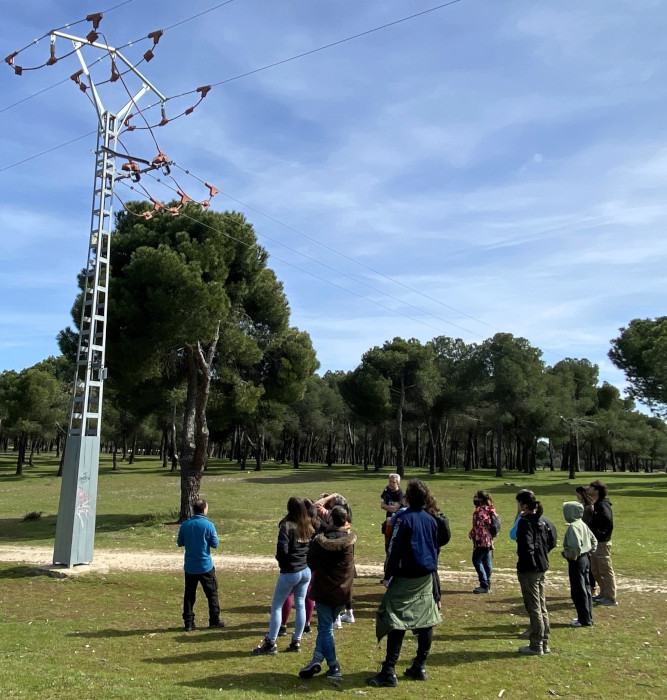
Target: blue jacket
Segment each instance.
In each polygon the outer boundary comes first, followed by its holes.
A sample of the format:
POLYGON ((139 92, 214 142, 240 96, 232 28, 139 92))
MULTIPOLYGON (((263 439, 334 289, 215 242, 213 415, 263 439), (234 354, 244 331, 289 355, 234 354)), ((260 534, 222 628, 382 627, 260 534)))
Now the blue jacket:
POLYGON ((437 570, 437 549, 438 527, 436 520, 426 511, 407 508, 396 520, 385 568, 385 579, 395 576, 410 578, 422 577, 437 570))
POLYGON ((187 574, 199 574, 206 573, 213 568, 213 562, 210 553, 210 547, 217 548, 219 542, 215 527, 204 515, 195 515, 181 524, 178 534, 177 543, 179 547, 185 546, 184 569, 187 574))

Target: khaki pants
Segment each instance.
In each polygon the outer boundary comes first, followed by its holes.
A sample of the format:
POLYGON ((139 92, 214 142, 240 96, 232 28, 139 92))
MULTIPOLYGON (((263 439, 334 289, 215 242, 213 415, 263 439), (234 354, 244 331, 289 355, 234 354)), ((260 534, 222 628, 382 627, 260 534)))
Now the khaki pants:
POLYGON ((612 601, 616 601, 616 585, 614 572, 611 557, 611 541, 599 542, 595 553, 591 555, 591 569, 594 577, 600 589, 600 595, 612 601))
POLYGON ((531 629, 530 638, 530 647, 534 650, 541 650, 548 642, 550 634, 550 621, 546 605, 545 586, 545 572, 516 572, 521 589, 524 604, 529 616, 531 629))

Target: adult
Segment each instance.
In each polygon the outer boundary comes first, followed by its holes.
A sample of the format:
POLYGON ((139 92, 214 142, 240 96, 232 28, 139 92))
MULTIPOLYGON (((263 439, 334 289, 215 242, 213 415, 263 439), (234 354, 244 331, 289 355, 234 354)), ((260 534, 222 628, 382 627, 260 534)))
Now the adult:
MULTIPOLYGON (((577 499, 582 505, 584 509, 582 520, 590 529, 594 514, 594 499, 588 494, 587 487, 579 485, 575 490, 577 499)), ((588 583, 591 596, 595 596, 597 585, 595 578, 592 572, 592 567, 590 564, 591 555, 589 553, 589 568, 588 583)))
POLYGON ((333 681, 342 681, 342 672, 336 653, 333 629, 334 622, 344 607, 347 601, 351 600, 354 578, 354 547, 357 537, 350 529, 347 510, 342 506, 335 506, 330 510, 331 527, 324 533, 318 534, 311 542, 307 555, 307 562, 314 575, 314 581, 310 594, 315 603, 318 621, 318 627, 314 653, 310 662, 298 672, 302 679, 309 679, 320 672, 325 659, 328 665, 327 677, 333 681))
POLYGON ((597 550, 591 554, 591 566, 593 575, 599 587, 600 593, 592 599, 596 604, 604 606, 618 606, 615 576, 611 556, 613 521, 612 505, 607 496, 607 486, 599 480, 594 480, 589 485, 587 491, 594 501, 593 506, 593 516, 589 526, 598 542, 597 550))
POLYGON ((401 508, 404 495, 400 487, 401 476, 396 473, 389 474, 388 484, 384 489, 381 495, 381 500, 380 507, 385 513, 385 520, 382 525, 382 531, 385 537, 385 552, 388 551, 389 544, 391 537, 391 517, 401 508))
POLYGON ((424 481, 415 479, 409 482, 405 494, 409 506, 397 518, 385 566, 384 582, 387 587, 376 616, 376 636, 379 642, 387 635, 387 646, 385 660, 379 673, 366 679, 366 684, 377 687, 397 687, 397 679, 395 670, 406 631, 411 630, 418 638, 417 653, 411 664, 404 672, 405 677, 416 680, 426 680, 425 664, 432 644, 433 627, 442 620, 433 594, 433 575, 437 570, 438 544, 438 523, 424 508, 432 497, 424 481))
POLYGON ((472 518, 472 527, 469 533, 469 538, 472 542, 473 547, 472 558, 472 563, 478 575, 479 584, 472 592, 476 594, 486 594, 490 592, 491 585, 493 542, 493 537, 490 532, 492 517, 496 513, 492 498, 488 492, 479 489, 474 495, 473 502, 475 508, 472 518))
POLYGON ((570 584, 571 597, 577 612, 577 616, 570 625, 575 628, 593 625, 592 610, 592 598, 589 585, 590 554, 595 552, 597 545, 597 541, 590 529, 583 521, 584 507, 578 500, 563 503, 563 514, 565 519, 569 524, 564 537, 562 555, 568 562, 568 573, 570 584))
POLYGON ((280 523, 276 552, 275 556, 279 564, 280 572, 274 592, 271 606, 269 630, 262 643, 252 651, 253 655, 275 655, 277 651, 276 641, 281 623, 282 607, 289 594, 293 593, 296 615, 294 631, 291 642, 286 651, 299 652, 301 639, 306 622, 305 600, 307 589, 311 579, 311 573, 307 563, 307 553, 314 530, 310 516, 302 499, 292 496, 287 503, 287 514, 280 523))
POLYGON ((522 654, 540 656, 550 652, 549 644, 550 624, 546 603, 545 586, 545 573, 549 567, 548 553, 556 545, 556 533, 555 526, 543 516, 543 507, 532 491, 522 490, 515 496, 520 509, 520 516, 517 528, 517 575, 521 590, 524 604, 530 620, 529 646, 520 647, 518 651, 522 654))
POLYGON ((208 602, 210 628, 225 628, 225 621, 220 619, 220 608, 218 596, 218 584, 210 550, 217 547, 219 543, 215 526, 207 519, 208 503, 203 499, 196 499, 192 506, 193 516, 181 524, 177 537, 177 546, 185 548, 184 559, 184 577, 183 618, 186 632, 192 631, 195 627, 194 605, 196 601, 197 586, 201 585, 208 602))

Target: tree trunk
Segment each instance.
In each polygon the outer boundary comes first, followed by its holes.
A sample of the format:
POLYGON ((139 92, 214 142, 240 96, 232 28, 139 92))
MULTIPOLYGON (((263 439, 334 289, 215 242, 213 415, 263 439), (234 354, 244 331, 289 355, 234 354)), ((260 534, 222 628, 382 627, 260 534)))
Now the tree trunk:
POLYGON ((128 461, 128 465, 132 465, 134 462, 136 453, 137 445, 137 432, 135 432, 132 441, 132 446, 129 460, 128 461))
POLYGON ((404 475, 405 448, 403 430, 403 416, 405 400, 405 392, 404 379, 401 375, 400 384, 399 399, 397 408, 396 417, 397 440, 396 449, 396 472, 402 479, 404 475))
POLYGON ((326 454, 326 464, 330 469, 333 465, 333 435, 332 433, 333 429, 333 425, 330 431, 329 430, 328 438, 326 454))
POLYGON ((118 461, 117 459, 118 449, 116 440, 114 440, 112 444, 112 471, 118 471, 118 461))
POLYGON ((293 469, 299 469, 300 449, 300 443, 299 436, 297 433, 293 438, 293 469))
POLYGON ((496 456, 496 469, 495 476, 498 478, 502 478, 503 474, 502 467, 502 452, 503 430, 503 426, 502 419, 500 416, 498 420, 497 437, 497 443, 496 447, 497 451, 496 456))
POLYGON ((256 461, 255 471, 262 471, 262 460, 265 441, 265 432, 263 427, 258 429, 257 442, 255 453, 255 463, 256 461))
POLYGON ((18 449, 17 464, 16 469, 15 476, 23 476, 23 466, 25 458, 27 435, 24 433, 22 433, 19 438, 18 443, 18 449))
POLYGON ((181 498, 179 518, 180 523, 192 516, 192 503, 199 498, 200 486, 207 454, 209 435, 206 417, 206 409, 209 396, 211 379, 211 366, 219 338, 219 325, 214 337, 205 354, 200 344, 186 347, 187 373, 187 395, 184 416, 181 455, 181 498))
POLYGON ((34 456, 37 442, 35 438, 33 438, 35 437, 31 438, 31 445, 30 454, 28 460, 28 464, 30 467, 34 467, 34 456))

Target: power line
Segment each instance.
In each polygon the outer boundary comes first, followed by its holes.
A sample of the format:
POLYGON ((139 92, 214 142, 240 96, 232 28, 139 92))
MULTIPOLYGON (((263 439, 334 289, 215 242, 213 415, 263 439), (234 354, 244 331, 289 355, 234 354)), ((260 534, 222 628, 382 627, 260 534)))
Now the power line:
MULTIPOLYGON (((382 30, 408 21, 427 14, 461 2, 463 0, 450 0, 450 1, 428 9, 399 19, 365 31, 296 55, 232 77, 211 84, 212 88, 218 86, 273 68, 328 49, 371 34, 382 30)), ((168 99, 173 99, 190 94, 195 91, 187 91, 171 97, 168 99)))
MULTIPOLYGON (((414 305, 387 292, 379 289, 368 283, 350 274, 336 268, 265 234, 259 233, 265 238, 309 260, 370 289, 375 292, 445 323, 473 335, 481 335, 471 330, 414 305)), ((330 251, 392 282, 405 287, 451 310, 466 316, 475 321, 483 324, 485 323, 455 308, 445 304, 405 285, 385 274, 375 270, 340 252, 329 246, 320 243, 317 239, 302 233, 296 229, 265 213, 220 190, 220 194, 238 203, 247 209, 255 212, 279 225, 300 235, 330 251)), ((204 181, 190 171, 182 168, 177 164, 173 164, 187 174, 203 183, 204 181)))
MULTIPOLYGON (((165 32, 200 17, 235 1, 236 0, 227 0, 216 5, 177 22, 161 30, 165 32)), ((68 82, 69 78, 66 78, 0 109, 0 113, 4 112, 36 97, 58 86, 68 82)), ((51 31, 60 31, 77 25, 86 21, 85 19, 66 24, 59 28, 53 29, 19 50, 19 53, 29 48, 43 39, 50 35, 51 31)), ((101 14, 106 14, 125 5, 129 4, 135 0, 126 0, 102 12, 101 14)), ((115 48, 121 49, 126 48, 146 39, 146 35, 134 40, 126 43, 115 48)), ((91 66, 96 64, 101 58, 91 64, 91 66)))
MULTIPOLYGON (((288 266, 356 297, 413 321, 439 332, 441 329, 379 302, 356 292, 336 283, 309 270, 300 267, 271 253, 271 257, 288 266)), ((257 246, 257 244, 248 244, 247 242, 237 238, 188 215, 188 214, 182 211, 178 214, 202 226, 216 232, 249 248, 257 246)), ((132 191, 137 192, 136 188, 122 180, 122 183, 132 191)), ((268 236, 258 233, 258 235, 271 240, 268 236)), ((146 195, 140 195, 145 199, 146 195)))
POLYGON ((12 164, 0 168, 0 172, 2 172, 10 169, 59 149, 96 134, 98 131, 92 131, 55 146, 38 153, 34 154, 12 164))

